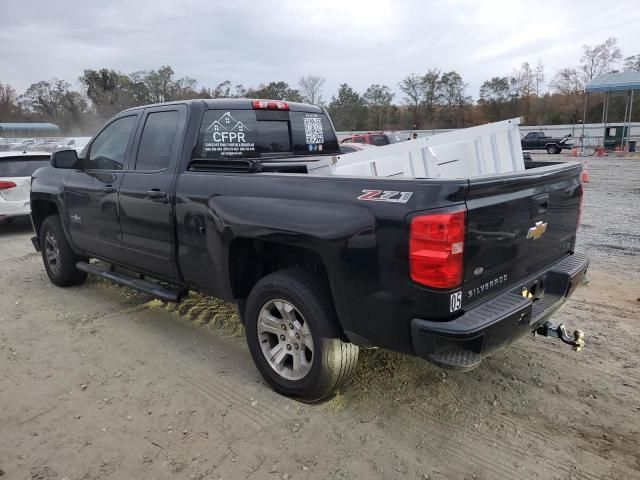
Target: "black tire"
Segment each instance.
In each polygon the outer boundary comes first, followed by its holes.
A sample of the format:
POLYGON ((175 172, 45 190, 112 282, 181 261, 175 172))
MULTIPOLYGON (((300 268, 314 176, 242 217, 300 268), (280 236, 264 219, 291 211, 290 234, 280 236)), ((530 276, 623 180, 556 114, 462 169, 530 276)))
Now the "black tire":
POLYGON ((547 153, 550 154, 556 154, 560 152, 560 149, 555 145, 548 145, 546 148, 547 153))
MULTIPOLYGON (((250 352, 258 370, 273 389, 281 394, 309 402, 318 401, 330 395, 347 381, 355 370, 359 351, 357 346, 342 340, 341 332, 328 286, 322 278, 311 271, 295 268, 276 272, 263 277, 253 288, 248 298, 245 313, 245 332, 250 352), (270 349, 264 334, 260 335, 258 329, 258 320, 263 308, 281 300, 295 308, 296 318, 308 326, 310 333, 308 341, 313 347, 312 356, 306 367, 311 369, 301 379, 287 379, 273 368, 263 352, 263 346, 270 349)), ((302 354, 294 351, 284 352, 283 348, 282 355, 290 355, 293 364, 293 354, 302 354)), ((281 338, 291 332, 285 331, 283 335, 273 335, 281 338)), ((284 324, 287 320, 281 317, 284 324)), ((270 360, 274 362, 274 354, 270 360)), ((301 343, 301 349, 306 347, 301 343)), ((277 317, 278 311, 274 310, 277 317)))
POLYGON ((66 287, 81 284, 87 279, 87 273, 81 271, 76 268, 76 263, 80 261, 88 261, 87 257, 80 257, 74 252, 67 239, 61 225, 59 217, 55 214, 46 218, 41 225, 39 238, 42 256, 46 271, 51 282, 60 287, 66 287), (57 255, 54 254, 57 248, 57 255))

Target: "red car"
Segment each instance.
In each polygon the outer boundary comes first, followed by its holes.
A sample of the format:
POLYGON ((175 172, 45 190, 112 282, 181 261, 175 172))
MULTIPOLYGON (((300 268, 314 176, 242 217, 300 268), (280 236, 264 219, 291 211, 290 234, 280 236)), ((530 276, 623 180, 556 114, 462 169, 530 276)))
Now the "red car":
POLYGON ((341 140, 341 143, 355 143, 368 144, 378 146, 382 146, 408 140, 405 136, 399 133, 389 132, 367 132, 369 133, 354 134, 341 140))

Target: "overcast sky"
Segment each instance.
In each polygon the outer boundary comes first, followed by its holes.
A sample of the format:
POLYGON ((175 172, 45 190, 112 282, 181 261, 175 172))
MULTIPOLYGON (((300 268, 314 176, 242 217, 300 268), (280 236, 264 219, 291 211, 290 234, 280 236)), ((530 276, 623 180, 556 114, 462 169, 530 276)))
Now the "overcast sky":
POLYGON ((0 82, 12 84, 20 94, 33 82, 54 77, 65 79, 78 88, 77 78, 85 68, 109 67, 126 73, 172 65, 177 77, 190 76, 209 88, 226 79, 249 86, 282 79, 293 85, 301 75, 314 74, 327 78, 323 96, 327 101, 343 81, 363 92, 370 83, 384 83, 396 91, 398 81, 411 72, 423 73, 429 68, 458 71, 469 85, 468 93, 477 99, 480 84, 490 77, 507 75, 524 61, 544 63, 548 80, 561 67, 577 65, 583 44, 597 44, 615 35, 625 56, 640 53, 640 11, 638 0, 526 1, 511 0, 499 1, 446 0, 437 2, 406 0, 321 0, 242 1, 238 0, 111 0, 102 2, 66 0, 0 0, 0 82))

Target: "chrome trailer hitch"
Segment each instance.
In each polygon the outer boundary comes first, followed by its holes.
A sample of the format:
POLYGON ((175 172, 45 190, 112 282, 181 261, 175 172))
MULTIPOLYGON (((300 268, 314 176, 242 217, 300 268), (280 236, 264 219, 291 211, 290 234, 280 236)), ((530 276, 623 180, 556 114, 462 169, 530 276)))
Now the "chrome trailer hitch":
POLYGON ((550 322, 546 322, 535 330, 535 334, 547 337, 558 338, 565 343, 572 346, 573 350, 577 352, 581 351, 585 344, 584 337, 584 332, 581 330, 575 330, 572 337, 568 334, 564 324, 554 325, 550 322))

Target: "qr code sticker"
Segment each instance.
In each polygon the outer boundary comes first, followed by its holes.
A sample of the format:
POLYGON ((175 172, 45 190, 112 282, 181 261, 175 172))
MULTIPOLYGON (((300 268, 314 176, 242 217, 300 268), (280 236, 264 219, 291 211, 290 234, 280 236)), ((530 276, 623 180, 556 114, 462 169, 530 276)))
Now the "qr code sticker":
POLYGON ((307 144, 320 144, 324 143, 323 131, 321 118, 317 117, 309 117, 304 119, 304 125, 306 141, 307 144))

